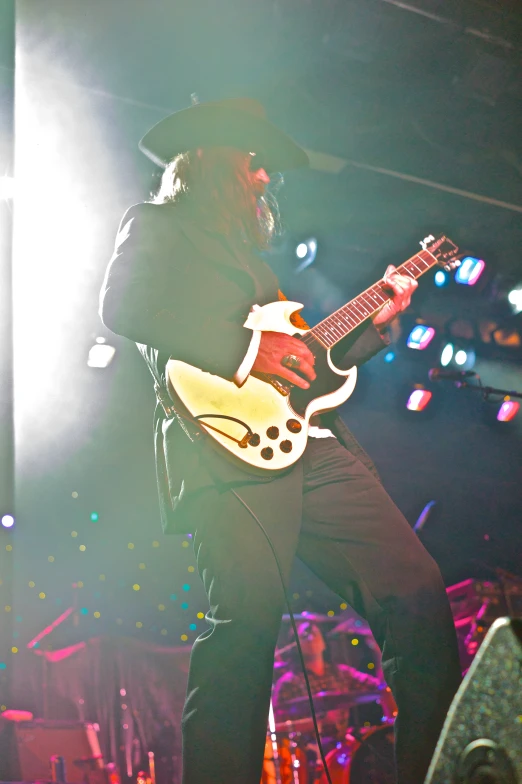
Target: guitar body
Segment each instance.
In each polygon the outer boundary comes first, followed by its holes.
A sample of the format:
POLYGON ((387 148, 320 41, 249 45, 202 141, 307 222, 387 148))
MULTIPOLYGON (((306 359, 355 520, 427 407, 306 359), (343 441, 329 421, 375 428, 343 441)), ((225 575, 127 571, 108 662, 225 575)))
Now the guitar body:
MULTIPOLYGON (((191 416, 200 420, 217 444, 240 461, 249 465, 253 470, 277 472, 288 468, 300 458, 306 448, 309 422, 313 415, 335 408, 346 401, 355 387, 357 375, 355 366, 345 372, 336 368, 331 359, 331 348, 381 308, 390 298, 388 284, 382 279, 308 331, 298 329, 291 323, 291 316, 303 307, 300 303, 286 301, 276 302, 252 310, 244 326, 253 330, 278 332, 298 337, 303 335, 315 358, 316 379, 307 390, 294 386, 282 378, 252 373, 240 389, 232 382, 177 360, 169 360, 166 367, 169 391, 174 401, 182 404, 191 416)), ((402 264, 397 271, 415 280, 437 264, 448 270, 459 264, 458 247, 444 235, 426 237, 421 244, 424 249, 402 264)))
MULTIPOLYGON (((223 433, 205 428, 215 441, 237 459, 255 469, 278 471, 288 468, 302 456, 308 439, 308 423, 314 414, 335 408, 346 401, 355 387, 357 376, 356 367, 346 371, 338 370, 331 361, 330 353, 315 339, 308 344, 316 358, 315 367, 317 379, 305 390, 293 386, 283 379, 250 375, 241 388, 232 382, 177 360, 169 360, 166 367, 170 391, 174 399, 178 399, 192 417, 200 417, 202 423, 220 429, 223 433), (244 425, 248 426, 257 438, 250 438, 250 444, 239 444, 248 431, 244 425), (232 421, 221 417, 235 417, 245 425, 232 421)), ((270 303, 251 312, 244 326, 254 330, 279 332, 295 336, 306 335, 306 330, 300 330, 291 324, 290 315, 304 307, 299 303, 284 301, 270 303)))

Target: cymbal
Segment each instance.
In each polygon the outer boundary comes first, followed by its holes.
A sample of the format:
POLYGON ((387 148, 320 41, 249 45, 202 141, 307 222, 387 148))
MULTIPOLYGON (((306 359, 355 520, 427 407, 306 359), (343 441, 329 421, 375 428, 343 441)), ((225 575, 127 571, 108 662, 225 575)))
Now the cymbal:
MULTIPOLYGON (((332 691, 324 691, 313 694, 314 706, 318 712, 325 712, 338 709, 348 709, 357 705, 373 702, 381 696, 382 692, 378 689, 370 689, 363 691, 350 692, 332 691)), ((309 700, 308 695, 304 695, 288 700, 285 704, 288 714, 297 715, 309 710, 309 700)), ((284 706, 280 706, 281 711, 284 706)))
MULTIPOLYGON (((307 621, 315 623, 328 622, 337 622, 339 619, 333 616, 323 615, 315 613, 303 612, 304 613, 294 614, 294 619, 297 621, 307 621)), ((289 622, 290 620, 290 615, 285 613, 282 617, 282 621, 289 622)))
POLYGON ((369 637, 373 636, 369 626, 366 622, 353 619, 354 618, 349 618, 342 621, 328 633, 331 636, 339 634, 346 634, 364 636, 369 637))
POLYGON ((279 721, 275 723, 275 728, 276 732, 309 732, 314 730, 313 722, 311 717, 303 717, 305 718, 293 719, 289 719, 285 721, 279 721))

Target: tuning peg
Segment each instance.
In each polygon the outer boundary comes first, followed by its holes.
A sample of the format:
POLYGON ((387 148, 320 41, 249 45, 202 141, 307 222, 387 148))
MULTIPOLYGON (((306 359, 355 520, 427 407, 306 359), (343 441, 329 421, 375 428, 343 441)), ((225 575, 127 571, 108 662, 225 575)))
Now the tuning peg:
POLYGON ((428 244, 429 243, 433 242, 435 238, 434 237, 433 235, 429 235, 423 239, 420 243, 421 246, 424 250, 428 244))

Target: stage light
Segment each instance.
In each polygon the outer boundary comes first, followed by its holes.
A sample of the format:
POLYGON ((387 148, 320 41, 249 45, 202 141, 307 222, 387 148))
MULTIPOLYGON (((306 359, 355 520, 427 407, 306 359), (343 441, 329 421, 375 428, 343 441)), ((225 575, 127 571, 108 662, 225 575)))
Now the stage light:
POLYGON ((423 350, 429 345, 435 334, 435 329, 424 325, 417 325, 412 330, 407 340, 407 346, 412 349, 423 350))
POLYGON ((454 349, 453 344, 447 343, 442 350, 440 359, 440 363, 442 367, 446 367, 451 361, 453 357, 454 349))
POLYGON ((445 271, 440 269, 435 272, 434 278, 434 282, 437 287, 442 287, 446 285, 449 281, 449 277, 445 271))
POLYGON ((3 515, 1 519, 1 523, 4 528, 11 528, 15 525, 15 520, 13 516, 8 514, 4 515, 3 515))
POLYGON ((311 237, 305 241, 299 243, 296 248, 296 257, 301 260, 295 272, 299 273, 312 264, 315 260, 317 253, 318 244, 315 238, 311 237))
POLYGON ((432 397, 431 391, 423 389, 415 389, 410 395, 406 404, 406 408, 411 411, 419 412, 424 410, 426 408, 432 397))
POLYGON ((384 356, 384 361, 387 363, 391 363, 395 358, 395 353, 392 351, 388 351, 384 356))
POLYGON ((471 256, 467 256, 462 261, 455 274, 455 279, 457 283, 468 285, 473 285, 477 282, 485 267, 485 262, 482 260, 471 256))
POLYGON ((116 349, 108 344, 98 342, 92 346, 89 352, 87 363, 89 367, 98 368, 106 368, 110 363, 115 355, 116 349))
POLYGON ((522 311, 522 288, 517 288, 509 292, 508 296, 508 300, 510 304, 511 304, 515 314, 516 314, 522 311))
POLYGON ((474 367, 476 359, 476 355, 474 350, 470 348, 466 349, 460 348, 455 351, 453 361, 458 367, 463 370, 470 370, 474 367))
POLYGON ((500 422, 508 422, 514 419, 518 412, 521 405, 516 401, 509 400, 505 400, 501 405, 497 414, 497 420, 500 422))
POLYGON ((14 192, 15 182, 13 177, 5 176, 0 177, 0 198, 6 200, 14 198, 14 192))

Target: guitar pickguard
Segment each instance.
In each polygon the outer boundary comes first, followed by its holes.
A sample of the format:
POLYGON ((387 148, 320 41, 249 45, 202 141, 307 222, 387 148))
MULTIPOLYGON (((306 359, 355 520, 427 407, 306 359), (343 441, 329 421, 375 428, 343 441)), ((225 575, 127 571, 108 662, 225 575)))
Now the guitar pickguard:
POLYGON ((318 377, 311 383, 309 389, 304 389, 294 386, 291 388, 289 404, 294 412, 304 418, 307 407, 313 400, 333 393, 341 388, 346 382, 346 377, 334 372, 328 360, 328 353, 317 341, 313 341, 309 346, 315 358, 314 368, 318 377))

